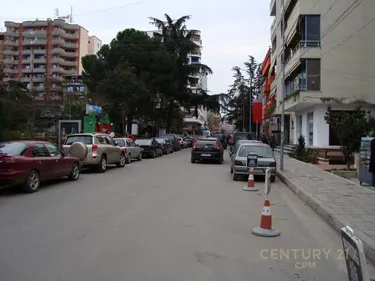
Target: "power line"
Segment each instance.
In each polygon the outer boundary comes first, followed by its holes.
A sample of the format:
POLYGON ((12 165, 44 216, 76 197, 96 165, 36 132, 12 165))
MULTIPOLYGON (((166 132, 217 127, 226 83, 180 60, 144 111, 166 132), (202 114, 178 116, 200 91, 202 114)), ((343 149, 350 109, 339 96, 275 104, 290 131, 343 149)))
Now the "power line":
MULTIPOLYGON (((141 1, 135 2, 120 6, 110 8, 94 11, 84 13, 74 14, 72 15, 73 17, 78 16, 88 15, 92 14, 105 12, 109 11, 116 10, 124 8, 141 4, 147 2, 151 1, 149 0, 145 0, 141 1)), ((51 16, 41 17, 20 17, 22 18, 14 17, 6 17, 0 16, 0 19, 7 20, 27 19, 44 18, 48 18, 51 16)))

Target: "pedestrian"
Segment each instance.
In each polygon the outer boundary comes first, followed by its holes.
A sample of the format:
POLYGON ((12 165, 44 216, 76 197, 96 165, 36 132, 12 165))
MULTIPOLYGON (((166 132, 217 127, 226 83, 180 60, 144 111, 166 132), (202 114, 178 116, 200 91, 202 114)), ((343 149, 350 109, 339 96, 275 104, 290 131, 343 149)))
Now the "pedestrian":
POLYGON ((131 138, 133 142, 136 140, 135 135, 131 134, 130 136, 130 140, 131 138))
POLYGON ((145 132, 145 138, 149 138, 150 136, 148 132, 145 132))
POLYGON ((276 146, 276 140, 273 134, 270 135, 269 144, 273 151, 274 151, 274 150, 276 146))
POLYGON ((369 172, 372 173, 372 186, 375 187, 375 138, 371 140, 370 145, 370 155, 369 168, 369 172))

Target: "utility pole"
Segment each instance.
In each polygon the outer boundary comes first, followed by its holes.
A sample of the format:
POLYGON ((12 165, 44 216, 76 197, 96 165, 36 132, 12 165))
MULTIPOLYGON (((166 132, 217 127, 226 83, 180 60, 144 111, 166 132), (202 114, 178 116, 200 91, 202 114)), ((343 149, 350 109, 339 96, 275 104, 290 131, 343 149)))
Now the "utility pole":
POLYGON ((243 112, 242 116, 243 114, 242 119, 243 119, 242 122, 242 130, 243 132, 247 131, 245 129, 245 116, 246 118, 245 113, 245 101, 246 103, 245 91, 243 94, 243 112))
POLYGON ((285 4, 284 0, 282 0, 282 24, 281 28, 282 42, 282 87, 281 108, 281 134, 280 155, 280 170, 284 170, 284 130, 285 116, 284 111, 285 107, 284 104, 286 91, 285 84, 285 8, 284 4, 285 4))
POLYGON ((249 82, 249 132, 251 135, 252 131, 252 82, 253 76, 252 78, 252 73, 249 73, 250 77, 249 82))

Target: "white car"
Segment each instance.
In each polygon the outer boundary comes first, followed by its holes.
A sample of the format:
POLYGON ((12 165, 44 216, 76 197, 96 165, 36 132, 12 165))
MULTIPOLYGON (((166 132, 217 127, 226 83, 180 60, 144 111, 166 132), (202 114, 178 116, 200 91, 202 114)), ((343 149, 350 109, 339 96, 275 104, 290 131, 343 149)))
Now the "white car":
POLYGON ((178 140, 182 149, 185 149, 187 146, 187 142, 186 142, 180 137, 178 137, 178 140))
POLYGON ((126 163, 131 163, 131 159, 135 159, 139 161, 143 160, 142 159, 142 154, 141 152, 143 149, 133 142, 133 140, 129 138, 115 138, 114 140, 116 141, 121 148, 123 148, 124 151, 126 156, 126 163))

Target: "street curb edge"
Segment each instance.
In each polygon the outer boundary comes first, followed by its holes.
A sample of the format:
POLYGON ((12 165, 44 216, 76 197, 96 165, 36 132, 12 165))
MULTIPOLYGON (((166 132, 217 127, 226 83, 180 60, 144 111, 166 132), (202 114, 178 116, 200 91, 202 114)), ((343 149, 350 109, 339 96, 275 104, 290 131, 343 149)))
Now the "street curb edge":
MULTIPOLYGON (((294 182, 289 179, 281 172, 277 170, 277 177, 294 193, 304 202, 311 208, 330 225, 341 235, 341 228, 350 224, 338 218, 334 212, 330 209, 322 206, 322 202, 310 195, 303 188, 299 188, 294 182)), ((362 240, 366 256, 371 264, 375 265, 375 248, 364 233, 360 231, 356 230, 356 235, 362 240)))

